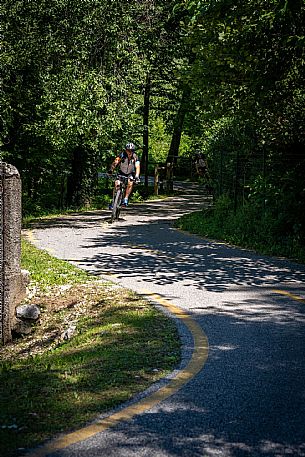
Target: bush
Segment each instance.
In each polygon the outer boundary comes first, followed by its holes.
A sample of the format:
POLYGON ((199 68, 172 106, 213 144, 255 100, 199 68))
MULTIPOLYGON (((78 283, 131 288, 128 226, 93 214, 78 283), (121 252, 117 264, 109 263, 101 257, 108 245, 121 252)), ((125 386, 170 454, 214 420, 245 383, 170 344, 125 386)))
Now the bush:
POLYGON ((213 209, 206 210, 185 215, 176 222, 176 226, 182 229, 204 236, 221 240, 247 248, 253 249, 264 254, 283 256, 303 262, 305 262, 305 248, 296 232, 287 228, 286 220, 279 216, 275 216, 271 211, 259 211, 257 207, 249 203, 239 207, 234 213, 232 201, 227 196, 222 196, 217 200, 213 209))

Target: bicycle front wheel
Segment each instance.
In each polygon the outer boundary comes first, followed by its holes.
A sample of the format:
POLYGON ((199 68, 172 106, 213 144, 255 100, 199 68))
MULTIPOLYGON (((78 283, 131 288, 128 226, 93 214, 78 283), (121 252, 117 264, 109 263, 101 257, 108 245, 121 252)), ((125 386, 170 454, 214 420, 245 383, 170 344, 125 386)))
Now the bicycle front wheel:
POLYGON ((111 217, 111 222, 112 222, 119 219, 120 210, 121 196, 121 190, 118 190, 115 195, 114 198, 113 203, 113 207, 111 217))

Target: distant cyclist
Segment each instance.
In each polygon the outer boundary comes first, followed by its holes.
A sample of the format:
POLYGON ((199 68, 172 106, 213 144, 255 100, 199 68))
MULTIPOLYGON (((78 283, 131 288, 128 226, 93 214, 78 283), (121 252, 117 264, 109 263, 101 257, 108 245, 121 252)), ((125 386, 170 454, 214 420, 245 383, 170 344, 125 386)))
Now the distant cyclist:
POLYGON ((205 154, 200 151, 201 150, 196 150, 195 153, 195 165, 197 174, 201 177, 207 176, 208 174, 207 164, 205 154))
MULTIPOLYGON (((110 168, 109 174, 112 174, 116 167, 119 166, 119 174, 128 178, 128 182, 127 186, 126 191, 122 205, 124 206, 128 206, 128 200, 133 188, 133 184, 140 181, 140 161, 135 151, 135 145, 131 142, 126 144, 125 151, 115 158, 110 168)), ((116 179, 115 184, 115 188, 120 187, 120 181, 116 179)), ((112 202, 109 206, 109 209, 112 209, 112 202)))

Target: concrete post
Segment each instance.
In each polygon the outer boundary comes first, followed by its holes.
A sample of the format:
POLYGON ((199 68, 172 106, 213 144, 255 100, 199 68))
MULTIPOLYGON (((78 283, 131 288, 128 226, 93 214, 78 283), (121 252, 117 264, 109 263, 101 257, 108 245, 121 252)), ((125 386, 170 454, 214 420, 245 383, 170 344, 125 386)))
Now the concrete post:
POLYGON ((28 280, 20 270, 21 250, 21 181, 19 173, 15 167, 6 163, 0 162, 0 343, 4 344, 12 340, 12 332, 15 322, 15 309, 17 305, 24 297, 26 293, 26 285, 28 280))

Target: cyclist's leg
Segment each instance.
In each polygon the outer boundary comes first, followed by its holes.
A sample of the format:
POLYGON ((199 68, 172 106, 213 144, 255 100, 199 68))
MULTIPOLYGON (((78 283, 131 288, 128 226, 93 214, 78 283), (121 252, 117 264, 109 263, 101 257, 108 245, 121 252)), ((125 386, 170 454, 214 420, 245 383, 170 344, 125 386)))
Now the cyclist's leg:
POLYGON ((126 186, 125 193, 123 201, 123 206, 128 206, 128 200, 130 195, 132 191, 133 185, 133 180, 130 179, 129 178, 126 186))
POLYGON ((117 179, 116 181, 115 179, 114 192, 117 192, 121 187, 121 183, 119 179, 117 179))
POLYGON ((128 199, 132 191, 133 187, 133 180, 129 179, 127 185, 125 195, 126 198, 128 199))
POLYGON ((130 175, 129 174, 126 190, 125 195, 127 199, 128 199, 131 194, 133 189, 135 176, 134 173, 130 175))

